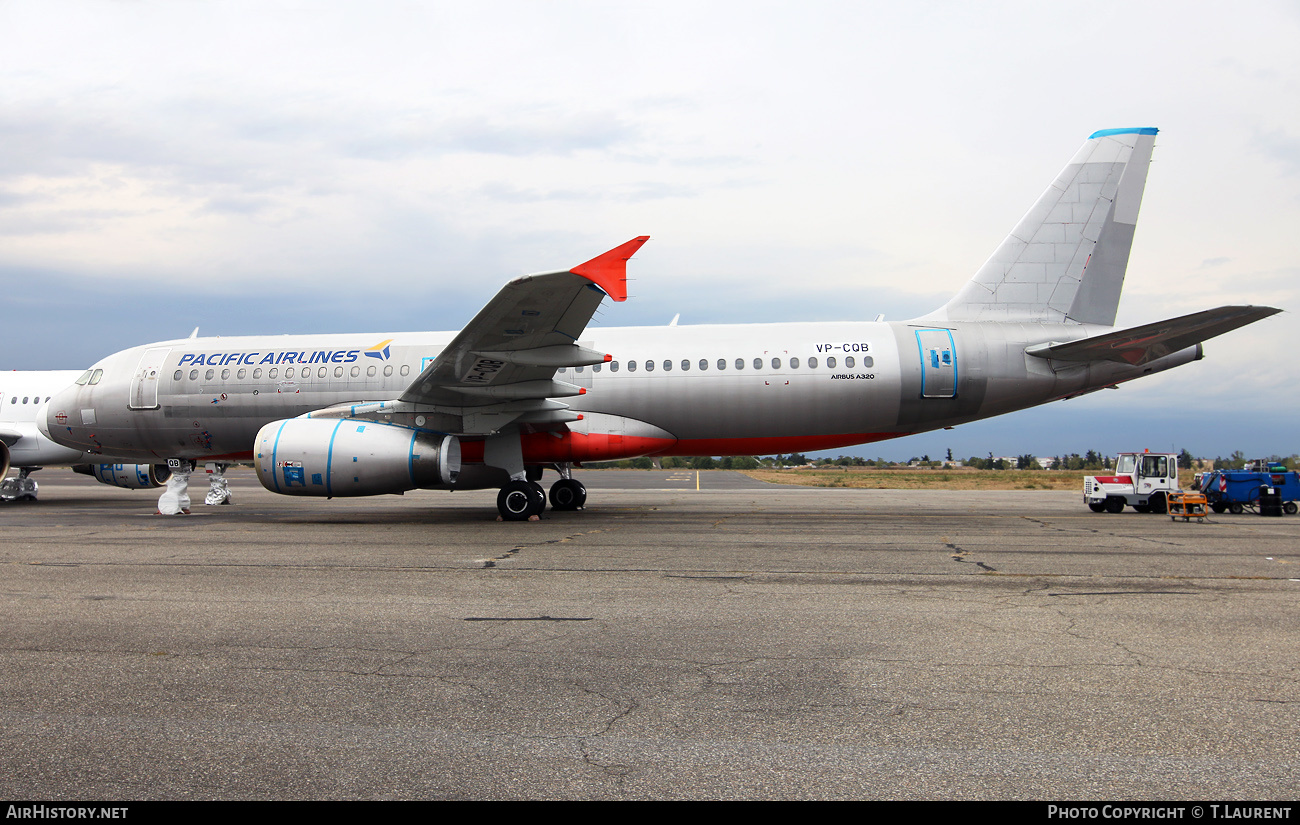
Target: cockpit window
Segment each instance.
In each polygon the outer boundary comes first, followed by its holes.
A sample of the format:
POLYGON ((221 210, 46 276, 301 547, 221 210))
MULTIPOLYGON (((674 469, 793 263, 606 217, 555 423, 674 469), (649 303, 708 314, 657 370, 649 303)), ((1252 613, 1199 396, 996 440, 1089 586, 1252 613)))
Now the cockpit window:
POLYGON ((89 381, 89 384, 94 385, 98 384, 102 377, 103 373, 103 369, 95 369, 92 374, 89 381))
POLYGON ((86 370, 75 382, 76 385, 82 386, 86 385, 92 376, 93 370, 86 370))

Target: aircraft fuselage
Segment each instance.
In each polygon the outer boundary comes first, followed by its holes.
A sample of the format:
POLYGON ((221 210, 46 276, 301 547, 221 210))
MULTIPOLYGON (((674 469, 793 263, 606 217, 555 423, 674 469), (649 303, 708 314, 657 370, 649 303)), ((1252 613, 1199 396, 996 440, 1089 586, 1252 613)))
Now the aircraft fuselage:
MULTIPOLYGON (((951 322, 938 326, 917 322, 845 322, 614 328, 590 330, 580 344, 612 353, 611 363, 559 370, 555 378, 588 390, 565 400, 572 412, 584 414, 566 430, 581 434, 618 432, 618 443, 573 442, 556 451, 566 428, 524 427, 524 463, 595 460, 643 455, 746 455, 836 448, 959 424, 1108 386, 1196 359, 1195 346, 1137 368, 1110 362, 1059 364, 1025 354, 1026 346, 1093 336, 1107 328, 1076 324, 951 322)), ((64 390, 50 402, 45 424, 51 438, 68 447, 146 460, 185 458, 201 461, 250 459, 254 436, 263 425, 333 406, 397 399, 456 333, 422 333, 239 337, 174 340, 124 350, 96 364, 100 379, 64 390)), ((482 460, 473 435, 465 436, 466 461, 482 460)), ((453 427, 428 427, 458 435, 453 427)))

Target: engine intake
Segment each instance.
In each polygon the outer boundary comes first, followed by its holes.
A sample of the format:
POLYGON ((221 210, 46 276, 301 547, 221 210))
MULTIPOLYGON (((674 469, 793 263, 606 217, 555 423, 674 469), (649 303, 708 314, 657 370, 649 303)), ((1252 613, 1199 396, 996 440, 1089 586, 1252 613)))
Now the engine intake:
POLYGON ((460 441, 454 437, 365 420, 296 418, 272 422, 259 429, 254 445, 254 462, 259 481, 270 491, 290 495, 334 497, 401 493, 408 490, 447 487, 455 483, 461 467, 460 441))

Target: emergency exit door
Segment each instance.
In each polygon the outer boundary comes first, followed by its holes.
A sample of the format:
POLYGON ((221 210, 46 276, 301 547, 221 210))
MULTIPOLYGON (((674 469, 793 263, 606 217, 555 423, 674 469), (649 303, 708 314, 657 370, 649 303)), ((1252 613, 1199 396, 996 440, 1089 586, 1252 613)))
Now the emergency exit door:
POLYGON ((919 329, 915 331, 918 344, 922 370, 921 398, 952 398, 956 396, 957 378, 957 357, 954 340, 949 329, 919 329))

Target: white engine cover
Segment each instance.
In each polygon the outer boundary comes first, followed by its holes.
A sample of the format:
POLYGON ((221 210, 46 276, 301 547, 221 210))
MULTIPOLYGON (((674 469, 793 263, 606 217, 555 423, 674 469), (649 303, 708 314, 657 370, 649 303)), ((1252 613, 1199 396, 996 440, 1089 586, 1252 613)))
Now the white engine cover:
POLYGON ((460 471, 461 453, 459 440, 453 436, 427 432, 394 425, 354 419, 316 419, 298 418, 271 422, 260 429, 255 440, 254 461, 259 481, 270 491, 290 495, 335 497, 400 493, 413 489, 445 487, 454 483, 460 471))
POLYGON ((103 484, 129 489, 147 489, 160 487, 165 483, 171 474, 165 465, 141 464, 88 464, 72 466, 74 472, 90 475, 103 484))

